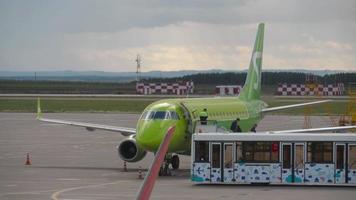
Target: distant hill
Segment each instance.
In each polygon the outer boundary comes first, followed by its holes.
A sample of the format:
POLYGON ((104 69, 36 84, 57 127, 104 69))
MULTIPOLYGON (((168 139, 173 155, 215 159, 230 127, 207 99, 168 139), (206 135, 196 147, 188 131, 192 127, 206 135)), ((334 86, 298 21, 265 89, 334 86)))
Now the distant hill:
MULTIPOLYGON (((124 77, 136 77, 136 72, 116 72, 94 71, 36 71, 38 72, 32 71, 0 71, 0 77, 28 77, 26 76, 34 77, 35 73, 36 73, 38 77, 42 76, 53 77, 67 77, 88 76, 98 76, 117 77, 115 76, 124 77)), ((150 77, 177 77, 194 74, 201 73, 211 73, 226 72, 223 70, 181 70, 179 71, 157 71, 141 72, 141 76, 150 77)))
MULTIPOLYGON (((131 81, 136 80, 136 72, 114 72, 92 71, 41 71, 37 72, 31 71, 18 72, 14 71, 0 71, 0 79, 7 80, 41 80, 64 81, 93 81, 113 82, 111 81, 120 82, 127 82, 131 81)), ((202 71, 186 70, 180 71, 157 71, 143 72, 140 74, 141 78, 167 78, 180 77, 188 75, 196 74, 201 73, 216 73, 223 72, 223 70, 206 70, 202 71)))
MULTIPOLYGON (((136 80, 136 72, 115 72, 93 71, 37 71, 39 72, 31 71, 25 71, 21 72, 13 71, 0 71, 0 79, 5 80, 41 80, 64 81, 79 81, 102 82, 127 82, 131 81, 136 80)), ((201 74, 212 74, 232 72, 238 72, 236 73, 246 72, 246 70, 241 71, 223 70, 218 70, 191 70, 169 71, 156 71, 142 72, 141 77, 145 79, 150 78, 168 78, 181 77, 190 75, 201 74)), ((312 73, 316 75, 323 76, 327 74, 346 73, 346 71, 330 70, 264 70, 264 72, 291 72, 308 73, 312 73)))

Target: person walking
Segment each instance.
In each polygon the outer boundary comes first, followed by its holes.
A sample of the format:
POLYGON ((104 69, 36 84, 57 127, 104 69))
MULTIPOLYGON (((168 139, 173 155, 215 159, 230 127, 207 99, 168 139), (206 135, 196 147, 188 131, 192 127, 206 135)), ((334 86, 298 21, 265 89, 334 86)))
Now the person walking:
POLYGON ((253 132, 257 133, 256 132, 257 124, 254 124, 250 131, 253 132))
POLYGON ((230 129, 232 132, 242 132, 242 131, 239 124, 240 123, 240 119, 238 118, 232 122, 230 129))

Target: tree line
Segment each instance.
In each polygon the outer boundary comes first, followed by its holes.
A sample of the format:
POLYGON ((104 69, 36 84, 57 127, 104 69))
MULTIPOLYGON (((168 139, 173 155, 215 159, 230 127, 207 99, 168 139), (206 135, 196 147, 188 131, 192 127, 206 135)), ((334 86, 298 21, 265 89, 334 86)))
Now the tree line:
MULTIPOLYGON (((226 73, 204 73, 189 75, 184 76, 176 78, 148 78, 141 80, 144 82, 168 82, 166 83, 179 82, 192 81, 196 84, 230 84, 243 85, 245 81, 247 72, 240 72, 236 73, 232 72, 228 72, 226 73)), ((262 84, 267 85, 276 85, 280 83, 295 84, 302 84, 306 82, 308 75, 310 78, 310 74, 299 72, 262 72, 262 84)), ((356 82, 356 73, 336 73, 338 74, 315 75, 312 76, 316 83, 328 84, 341 83, 347 84, 351 82, 356 82)))

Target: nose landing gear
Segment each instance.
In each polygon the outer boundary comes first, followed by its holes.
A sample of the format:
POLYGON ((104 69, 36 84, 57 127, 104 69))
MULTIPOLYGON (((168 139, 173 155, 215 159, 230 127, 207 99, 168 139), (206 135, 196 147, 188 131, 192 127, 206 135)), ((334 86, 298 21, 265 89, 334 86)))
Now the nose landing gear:
POLYGON ((175 169, 173 170, 179 169, 179 165, 180 163, 178 155, 173 155, 171 161, 172 168, 175 169))
POLYGON ((164 161, 161 167, 160 166, 159 176, 171 176, 172 174, 172 169, 176 170, 179 169, 179 159, 178 155, 167 154, 165 157, 164 161), (169 165, 173 166, 172 167, 172 168, 171 170, 169 166, 169 165))

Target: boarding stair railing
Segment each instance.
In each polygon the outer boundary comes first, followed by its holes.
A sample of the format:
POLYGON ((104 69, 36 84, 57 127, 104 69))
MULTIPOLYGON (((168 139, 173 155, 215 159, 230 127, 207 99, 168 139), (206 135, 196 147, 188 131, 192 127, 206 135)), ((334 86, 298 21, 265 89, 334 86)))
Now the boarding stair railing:
POLYGON ((214 133, 219 132, 221 133, 228 132, 224 127, 220 126, 217 120, 207 120, 207 122, 206 124, 202 124, 200 120, 196 120, 195 122, 195 126, 194 133, 214 133))

